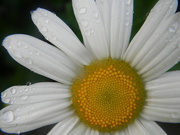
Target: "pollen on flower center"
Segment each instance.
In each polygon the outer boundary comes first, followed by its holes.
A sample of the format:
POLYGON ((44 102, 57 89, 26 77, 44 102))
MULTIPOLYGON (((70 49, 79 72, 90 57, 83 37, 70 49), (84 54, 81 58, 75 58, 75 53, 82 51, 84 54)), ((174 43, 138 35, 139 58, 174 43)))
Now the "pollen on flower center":
POLYGON ((135 70, 127 63, 121 60, 114 60, 110 58, 108 59, 98 60, 83 68, 81 73, 73 80, 73 84, 71 88, 72 93, 72 97, 73 107, 75 112, 82 121, 91 127, 97 130, 107 132, 113 131, 127 127, 128 124, 138 117, 141 110, 144 104, 145 98, 145 93, 144 86, 142 80, 135 70))

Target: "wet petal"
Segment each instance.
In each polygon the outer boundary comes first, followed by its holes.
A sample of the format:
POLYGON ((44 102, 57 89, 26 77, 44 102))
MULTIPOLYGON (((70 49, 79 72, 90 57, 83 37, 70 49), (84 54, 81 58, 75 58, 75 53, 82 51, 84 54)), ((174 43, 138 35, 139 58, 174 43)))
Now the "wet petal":
POLYGON ((58 122, 64 119, 69 116, 73 113, 72 109, 68 107, 70 104, 70 102, 59 100, 60 101, 55 100, 57 101, 51 101, 38 103, 26 105, 10 105, 4 108, 0 111, 0 128, 4 131, 10 133, 25 132, 31 130, 54 123, 58 122))
POLYGON ((96 1, 90 0, 73 0, 73 7, 78 23, 83 36, 84 42, 85 40, 85 45, 90 49, 96 58, 100 59, 109 57, 109 49, 108 45, 107 36, 105 32, 104 24, 99 11, 95 2, 96 1))
POLYGON ((96 0, 97 5, 100 11, 100 13, 102 17, 106 31, 107 37, 110 43, 110 54, 112 58, 118 59, 122 59, 128 45, 131 32, 132 21, 133 15, 133 1, 131 0, 126 1, 118 0, 103 0, 105 1, 100 0, 96 0))
POLYGON ((166 135, 166 134, 155 122, 151 121, 144 120, 143 118, 140 118, 136 120, 135 119, 134 123, 133 123, 128 127, 129 135, 140 135, 138 134, 147 135, 166 135))
POLYGON ((75 117, 77 116, 72 116, 70 117, 69 117, 55 125, 55 127, 47 134, 50 135, 66 135, 70 133, 73 128, 75 128, 75 125, 79 122, 79 118, 75 117))
POLYGON ((146 102, 147 102, 142 114, 143 117, 147 119, 152 120, 166 122, 180 122, 180 103, 179 105, 180 99, 180 71, 172 71, 174 72, 170 72, 166 73, 158 78, 154 80, 147 82, 146 86, 147 92, 147 98, 146 102))
POLYGON ((52 79, 62 83, 71 84, 72 77, 73 78, 76 74, 77 70, 79 67, 70 59, 66 55, 56 48, 42 41, 28 35, 16 34, 17 35, 12 35, 5 38, 3 42, 3 46, 7 49, 9 53, 15 60, 21 64, 34 72, 52 79))
POLYGON ((179 62, 180 58, 180 45, 179 47, 180 39, 180 13, 177 13, 171 17, 165 22, 160 25, 154 32, 147 42, 139 51, 135 58, 133 59, 132 63, 142 76, 146 80, 150 80, 160 75, 166 71, 178 62, 179 62))
POLYGON ((127 62, 132 63, 132 61, 136 55, 137 55, 139 51, 145 44, 151 36, 154 31, 173 14, 174 14, 177 8, 177 1, 175 0, 159 0, 152 10, 151 11, 148 17, 143 25, 139 31, 133 39, 129 46, 127 51, 124 57, 124 58, 127 62))
POLYGON ((49 11, 46 10, 41 8, 39 8, 33 12, 32 15, 32 19, 41 33, 45 36, 45 38, 58 47, 69 56, 76 61, 81 64, 87 65, 88 64, 91 62, 91 57, 89 52, 81 43, 69 27, 60 19, 54 14, 49 11))
POLYGON ((50 83, 37 83, 32 85, 26 86, 14 86, 9 88, 2 93, 1 97, 3 102, 7 104, 26 104, 42 102, 56 100, 62 99, 66 99, 70 97, 71 97, 71 95, 69 89, 70 86, 68 86, 63 84, 57 83, 52 83, 48 82, 50 83))

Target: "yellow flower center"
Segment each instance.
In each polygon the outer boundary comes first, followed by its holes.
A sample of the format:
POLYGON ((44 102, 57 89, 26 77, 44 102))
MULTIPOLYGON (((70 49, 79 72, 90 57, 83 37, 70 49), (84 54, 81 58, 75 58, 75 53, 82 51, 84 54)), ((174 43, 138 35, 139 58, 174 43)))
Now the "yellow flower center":
POLYGON ((116 60, 109 58, 110 59, 98 60, 93 62, 89 65, 84 67, 81 73, 77 75, 77 77, 73 80, 73 84, 71 88, 72 94, 72 101, 75 112, 81 120, 83 122, 95 129, 100 131, 109 132, 121 129, 128 126, 127 125, 131 122, 137 118, 144 104, 146 95, 143 83, 141 78, 133 68, 127 63, 121 60, 116 60))

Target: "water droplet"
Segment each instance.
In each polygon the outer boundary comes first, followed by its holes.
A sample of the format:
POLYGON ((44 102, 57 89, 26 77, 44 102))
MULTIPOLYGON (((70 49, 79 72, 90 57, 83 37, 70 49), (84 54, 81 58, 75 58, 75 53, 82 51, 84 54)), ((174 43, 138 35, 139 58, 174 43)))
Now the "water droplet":
POLYGON ((35 53, 36 55, 40 55, 39 51, 36 50, 35 53))
POLYGON ((129 26, 131 24, 129 22, 125 22, 125 26, 129 26))
POLYGON ((17 47, 21 47, 22 45, 22 43, 18 41, 17 43, 17 47))
POLYGON ((20 131, 16 131, 17 134, 19 135, 21 132, 20 131))
POLYGON ((4 91, 1 96, 2 96, 2 98, 6 97, 7 95, 4 91))
POLYGON ((15 94, 16 93, 16 89, 14 88, 12 88, 11 91, 12 94, 15 94))
POLYGON ((180 115, 178 114, 171 114, 172 118, 175 119, 179 119, 180 117, 180 115))
POLYGON ((172 26, 170 27, 169 28, 169 32, 173 33, 177 30, 172 26))
POLYGON ((85 20, 81 21, 81 24, 86 27, 87 25, 88 27, 89 22, 85 20))
POLYGON ((19 108, 17 108, 16 111, 18 112, 22 109, 19 108))
POLYGON ((47 28, 45 27, 43 27, 41 28, 42 32, 47 32, 47 28))
POLYGON ((94 12, 93 15, 93 16, 97 18, 99 16, 98 12, 94 12))
POLYGON ((32 84, 31 82, 26 82, 27 87, 28 86, 32 84))
POLYGON ((34 53, 31 51, 29 51, 29 54, 32 55, 34 53))
POLYGON ((26 45, 24 45, 24 48, 27 49, 29 47, 26 45))
POLYGON ((82 14, 86 13, 87 9, 85 8, 80 8, 79 13, 82 14))
POLYGON ((96 20, 97 23, 101 22, 100 21, 100 19, 96 20))
POLYGON ((22 57, 18 52, 14 52, 14 56, 18 58, 22 58, 22 57))
POLYGON ((27 64, 33 65, 32 64, 32 60, 31 59, 27 59, 27 64))
POLYGON ((130 11, 129 13, 127 10, 126 15, 130 15, 130 11))
POLYGON ((133 0, 125 0, 125 4, 127 5, 131 5, 132 1, 133 0))
POLYGON ((5 99, 5 103, 10 103, 11 100, 9 99, 5 99))
POLYGON ((171 9, 175 6, 173 5, 169 6, 169 8, 171 9))
POLYGON ((10 104, 14 104, 14 101, 11 101, 10 104))
POLYGON ((5 111, 1 117, 2 120, 6 122, 12 122, 14 119, 14 115, 12 111, 6 111, 6 113, 5 111))
POLYGON ((29 92, 27 91, 30 89, 26 88, 24 90, 25 92, 29 92))
POLYGON ((26 95, 24 96, 23 97, 22 95, 21 100, 27 100, 28 98, 28 96, 26 95))
POLYGON ((45 22, 47 25, 49 23, 49 19, 46 19, 45 22))
POLYGON ((19 120, 20 119, 19 115, 17 118, 16 116, 16 120, 19 120))

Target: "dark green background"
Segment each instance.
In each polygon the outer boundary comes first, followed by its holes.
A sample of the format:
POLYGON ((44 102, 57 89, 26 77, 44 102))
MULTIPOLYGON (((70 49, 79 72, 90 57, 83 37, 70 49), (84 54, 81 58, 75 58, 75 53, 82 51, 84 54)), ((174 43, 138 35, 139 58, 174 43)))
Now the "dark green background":
MULTIPOLYGON (((44 40, 43 36, 39 33, 37 29, 31 20, 30 12, 34 10, 38 7, 44 8, 56 13, 62 20, 66 22, 81 40, 82 41, 81 35, 76 21, 72 9, 71 0, 1 0, 0 3, 0 43, 7 35, 19 33, 28 34, 38 38, 44 40)), ((11 86, 18 85, 22 85, 32 83, 47 81, 52 81, 47 78, 43 77, 32 72, 22 66, 16 62, 11 58, 6 50, 0 45, 0 92, 11 86)), ((136 33, 144 21, 148 14, 150 10, 157 1, 158 0, 135 0, 134 5, 135 3, 134 14, 134 22, 132 36, 136 33)), ((166 131, 168 135, 176 135, 180 134, 180 124, 175 124, 159 123, 160 126, 166 131)), ((43 128, 26 133, 22 133, 22 135, 45 135, 53 126, 48 126, 43 128)), ((170 70, 180 70, 180 64, 178 64, 170 70)), ((2 133, 0 130, 0 135, 7 135, 9 134, 2 133)), ((0 108, 2 108, 4 104, 0 103, 0 108)))

